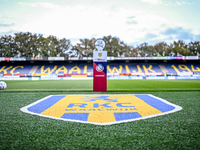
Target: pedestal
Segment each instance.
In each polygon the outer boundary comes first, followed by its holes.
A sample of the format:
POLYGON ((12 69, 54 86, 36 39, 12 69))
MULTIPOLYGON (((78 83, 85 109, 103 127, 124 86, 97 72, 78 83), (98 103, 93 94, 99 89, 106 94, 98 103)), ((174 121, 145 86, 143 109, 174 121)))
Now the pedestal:
POLYGON ((107 91, 107 51, 93 51, 93 91, 107 91))

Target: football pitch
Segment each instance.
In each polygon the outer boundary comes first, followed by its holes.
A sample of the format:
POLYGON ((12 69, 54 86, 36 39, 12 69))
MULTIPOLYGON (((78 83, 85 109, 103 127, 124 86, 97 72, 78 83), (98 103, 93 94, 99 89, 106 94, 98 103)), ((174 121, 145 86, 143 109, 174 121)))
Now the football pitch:
MULTIPOLYGON (((108 80, 107 83, 107 92, 136 92, 155 91, 200 91, 200 80, 196 79, 191 79, 193 80, 108 80)), ((8 86, 6 90, 7 91, 0 91, 1 92, 19 92, 23 91, 28 92, 44 92, 48 91, 55 92, 92 92, 93 90, 93 81, 91 80, 50 80, 44 81, 46 80, 41 80, 39 81, 6 81, 6 82, 8 86)))
POLYGON ((64 80, 60 81, 6 81, 8 86, 6 90, 0 90, 0 149, 53 149, 132 149, 185 149, 200 149, 200 80, 108 80, 107 84, 108 90, 107 92, 93 92, 92 89, 93 84, 91 80, 79 81, 81 80, 64 80), (29 114, 20 111, 21 108, 30 104, 49 95, 71 95, 74 94, 76 95, 81 94, 150 94, 168 101, 182 107, 182 110, 170 114, 131 122, 109 125, 101 125, 87 124, 57 120, 29 114))

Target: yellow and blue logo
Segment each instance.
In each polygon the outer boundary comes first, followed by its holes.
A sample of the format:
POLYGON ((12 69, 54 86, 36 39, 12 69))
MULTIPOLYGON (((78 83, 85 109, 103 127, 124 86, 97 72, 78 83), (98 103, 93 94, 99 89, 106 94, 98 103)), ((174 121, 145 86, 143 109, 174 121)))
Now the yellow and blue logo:
POLYGON ((102 53, 98 53, 98 56, 101 57, 102 55, 102 53))
POLYGON ((149 94, 135 94, 133 95, 51 95, 25 107, 21 108, 21 111, 28 113, 50 118, 76 122, 88 123, 100 125, 107 125, 144 119, 158 116, 174 112, 182 109, 181 107, 171 103, 167 101, 149 94))

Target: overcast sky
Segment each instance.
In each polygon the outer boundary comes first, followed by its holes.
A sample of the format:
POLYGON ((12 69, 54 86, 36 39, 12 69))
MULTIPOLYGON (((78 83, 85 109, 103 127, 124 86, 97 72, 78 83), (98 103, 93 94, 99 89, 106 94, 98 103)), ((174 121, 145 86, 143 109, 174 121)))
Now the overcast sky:
POLYGON ((126 44, 136 46, 142 43, 146 42, 150 45, 154 45, 157 43, 162 42, 173 43, 173 41, 183 40, 187 43, 193 41, 200 41, 200 0, 0 0, 0 36, 13 35, 18 32, 30 32, 34 34, 43 34, 44 38, 52 34, 60 39, 65 38, 71 40, 72 44, 76 44, 82 38, 101 38, 110 35, 113 37, 117 37, 126 44))

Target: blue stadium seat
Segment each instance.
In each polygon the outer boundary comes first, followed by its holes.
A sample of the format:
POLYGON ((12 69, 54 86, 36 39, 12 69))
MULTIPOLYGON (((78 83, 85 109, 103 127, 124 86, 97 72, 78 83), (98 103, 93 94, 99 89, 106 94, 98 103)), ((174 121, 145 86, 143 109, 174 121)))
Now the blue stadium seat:
MULTIPOLYGON (((44 74, 55 75, 69 73, 92 73, 93 71, 93 65, 91 64, 68 64, 62 63, 64 64, 54 65, 55 64, 47 65, 22 65, 4 66, 0 66, 0 74, 31 74, 29 73, 44 74)), ((114 64, 108 64, 107 67, 107 73, 156 73, 164 73, 160 67, 160 64, 152 63, 131 63, 127 64, 127 63, 116 64, 112 63, 114 64)), ((177 74, 177 72, 192 72, 199 71, 200 73, 200 65, 198 64, 178 64, 173 63, 169 64, 162 64, 166 69, 168 73, 177 74)))

